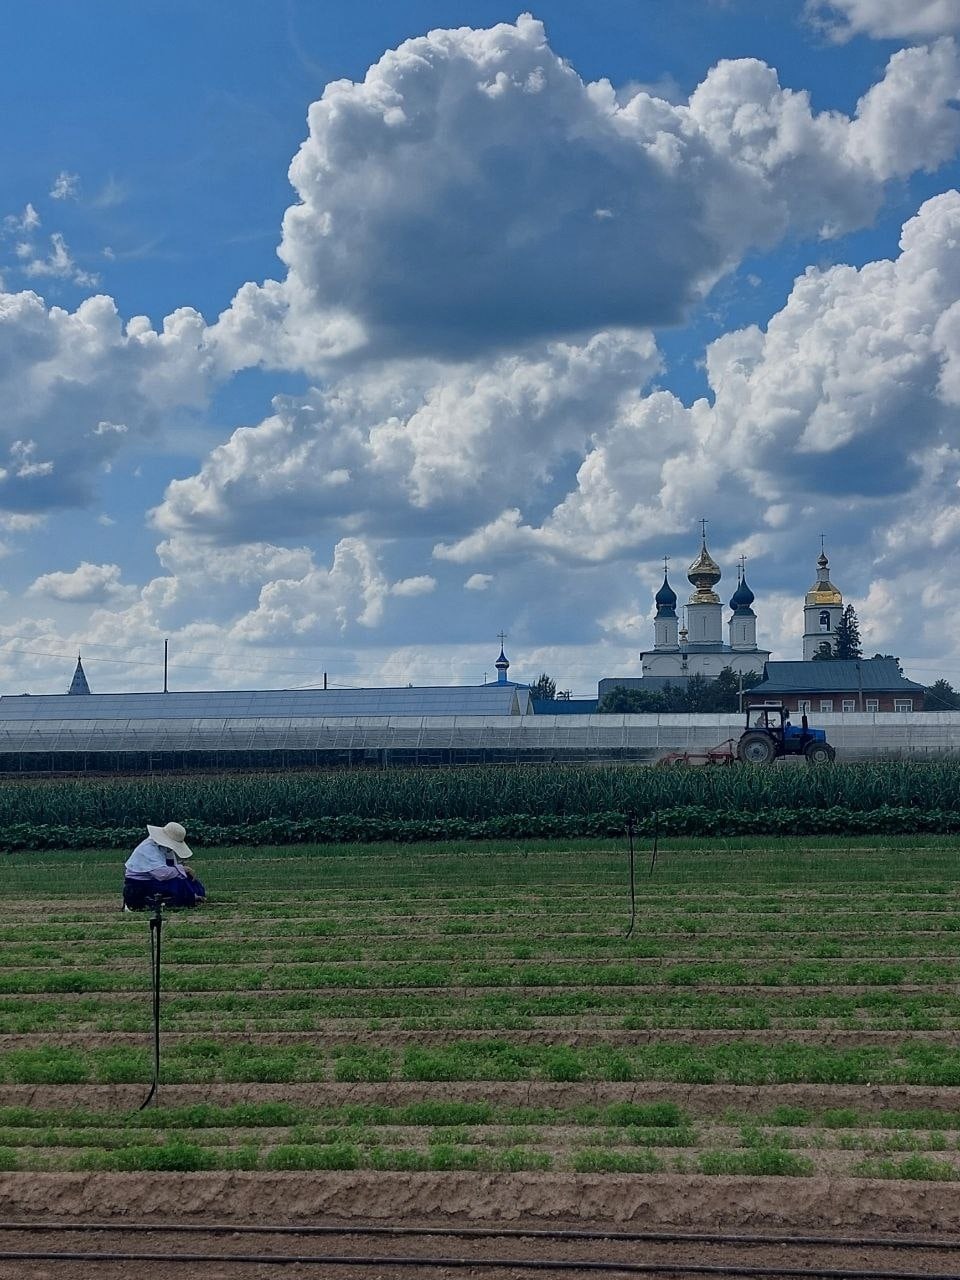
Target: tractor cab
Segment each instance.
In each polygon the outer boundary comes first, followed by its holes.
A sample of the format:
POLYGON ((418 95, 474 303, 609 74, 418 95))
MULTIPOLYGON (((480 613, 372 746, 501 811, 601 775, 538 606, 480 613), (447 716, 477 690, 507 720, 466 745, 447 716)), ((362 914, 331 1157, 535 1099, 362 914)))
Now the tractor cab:
POLYGON ((810 729, 805 713, 801 718, 800 727, 791 723, 787 708, 778 702, 752 705, 746 710, 746 725, 737 747, 737 756, 742 761, 750 763, 768 763, 784 755, 803 755, 809 763, 828 763, 835 758, 835 750, 827 743, 825 730, 810 729))
POLYGON ((783 733, 785 723, 789 723, 788 714, 785 707, 781 704, 757 704, 748 708, 746 715, 746 730, 756 730, 767 732, 783 733))

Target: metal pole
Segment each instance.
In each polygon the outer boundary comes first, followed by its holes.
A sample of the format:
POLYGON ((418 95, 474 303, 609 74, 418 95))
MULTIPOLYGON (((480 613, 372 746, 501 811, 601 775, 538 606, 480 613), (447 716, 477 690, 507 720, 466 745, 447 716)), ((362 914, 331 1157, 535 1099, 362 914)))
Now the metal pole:
POLYGON ((627 815, 626 822, 626 828, 628 836, 629 854, 629 874, 631 909, 630 923, 624 938, 629 938, 634 930, 636 919, 635 884, 635 869, 634 840, 636 816, 631 810, 627 815))
POLYGON ((164 694, 168 693, 168 640, 164 639, 164 665, 163 688, 164 694))
POLYGON ((150 919, 151 962, 153 1022, 153 1079, 149 1092, 138 1110, 143 1111, 156 1096, 159 1084, 160 1062, 160 1003, 161 981, 161 946, 163 901, 159 894, 154 898, 154 913, 150 919))
POLYGON ((652 876, 656 865, 658 852, 659 818, 658 810, 654 810, 654 827, 652 853, 648 875, 652 876))

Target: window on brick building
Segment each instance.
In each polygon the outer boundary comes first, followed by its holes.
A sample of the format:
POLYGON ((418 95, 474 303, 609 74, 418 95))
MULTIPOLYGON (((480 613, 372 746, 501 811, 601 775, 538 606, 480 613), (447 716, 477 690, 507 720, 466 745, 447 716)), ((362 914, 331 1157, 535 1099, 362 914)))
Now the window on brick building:
POLYGON ((879 712, 879 699, 873 698, 867 698, 866 700, 865 707, 867 712, 879 712))
POLYGON ((820 699, 820 712, 833 712, 833 699, 820 699))
POLYGON ((798 699, 798 713, 802 714, 811 712, 812 708, 812 701, 809 699, 798 699))
POLYGON ((913 709, 913 699, 894 699, 894 710, 897 712, 911 712, 913 709))
POLYGON ((856 710, 856 703, 854 699, 842 699, 842 712, 852 712, 856 710))

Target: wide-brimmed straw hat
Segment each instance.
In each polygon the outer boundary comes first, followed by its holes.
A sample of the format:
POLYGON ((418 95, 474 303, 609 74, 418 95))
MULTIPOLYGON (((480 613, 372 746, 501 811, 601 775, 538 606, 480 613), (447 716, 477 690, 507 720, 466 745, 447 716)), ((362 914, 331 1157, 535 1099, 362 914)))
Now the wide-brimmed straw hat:
POLYGON ((170 849, 181 859, 186 859, 192 857, 192 852, 185 842, 186 832, 184 827, 176 822, 168 822, 165 826, 160 827, 147 824, 148 836, 161 846, 170 849))

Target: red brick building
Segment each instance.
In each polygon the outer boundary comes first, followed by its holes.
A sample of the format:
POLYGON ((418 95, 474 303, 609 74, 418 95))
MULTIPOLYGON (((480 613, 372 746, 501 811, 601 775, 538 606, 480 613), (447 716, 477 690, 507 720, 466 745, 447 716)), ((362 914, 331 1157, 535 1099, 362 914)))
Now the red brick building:
POLYGON ((904 677, 895 658, 876 658, 867 659, 834 659, 822 661, 768 661, 764 666, 764 680, 744 694, 744 706, 770 701, 782 702, 790 712, 817 714, 827 712, 908 712, 924 710, 925 687, 904 677))

